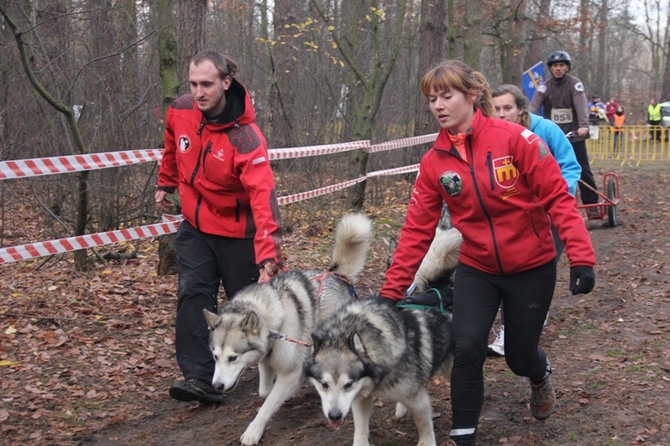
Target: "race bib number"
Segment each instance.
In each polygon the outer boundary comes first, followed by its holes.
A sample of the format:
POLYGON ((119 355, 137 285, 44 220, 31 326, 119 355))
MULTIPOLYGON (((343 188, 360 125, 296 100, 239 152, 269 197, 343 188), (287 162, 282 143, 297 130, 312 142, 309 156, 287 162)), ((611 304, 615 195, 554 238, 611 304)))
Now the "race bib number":
POLYGON ((572 109, 568 108, 569 109, 551 109, 551 120, 557 124, 565 124, 573 122, 573 116, 572 109))

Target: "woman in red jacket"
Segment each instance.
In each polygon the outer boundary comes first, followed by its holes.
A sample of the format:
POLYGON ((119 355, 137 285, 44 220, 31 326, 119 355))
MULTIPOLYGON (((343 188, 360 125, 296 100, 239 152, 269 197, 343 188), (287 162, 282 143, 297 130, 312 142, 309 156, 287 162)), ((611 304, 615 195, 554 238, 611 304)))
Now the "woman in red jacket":
POLYGON ((380 294, 383 302, 394 303, 402 298, 431 242, 445 201, 451 213, 453 225, 462 232, 463 240, 454 285, 453 326, 455 357, 451 381, 453 423, 450 435, 452 442, 458 445, 474 445, 477 425, 483 402, 483 365, 486 357, 488 334, 502 301, 506 323, 506 362, 515 374, 529 378, 531 385, 531 411, 536 419, 547 419, 555 407, 555 394, 550 380, 551 366, 539 343, 545 317, 551 303, 556 280, 555 250, 550 228, 552 223, 556 226, 570 262, 570 290, 575 294, 590 292, 595 284, 594 265, 595 255, 590 238, 574 198, 569 192, 558 165, 543 141, 529 130, 517 124, 495 118, 490 88, 484 77, 459 60, 449 60, 441 63, 423 76, 421 90, 441 128, 433 147, 422 159, 399 242, 380 294))

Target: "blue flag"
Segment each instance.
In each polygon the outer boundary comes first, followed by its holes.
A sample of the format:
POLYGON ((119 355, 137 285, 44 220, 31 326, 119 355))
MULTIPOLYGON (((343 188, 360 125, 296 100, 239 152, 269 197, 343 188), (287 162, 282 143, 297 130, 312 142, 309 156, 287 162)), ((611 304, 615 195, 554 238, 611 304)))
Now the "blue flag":
MULTIPOLYGON (((544 73, 543 62, 540 61, 533 66, 527 70, 522 74, 522 84, 523 90, 530 102, 538 86, 543 83, 544 79, 544 73)), ((544 113, 541 107, 536 114, 542 115, 544 113)))

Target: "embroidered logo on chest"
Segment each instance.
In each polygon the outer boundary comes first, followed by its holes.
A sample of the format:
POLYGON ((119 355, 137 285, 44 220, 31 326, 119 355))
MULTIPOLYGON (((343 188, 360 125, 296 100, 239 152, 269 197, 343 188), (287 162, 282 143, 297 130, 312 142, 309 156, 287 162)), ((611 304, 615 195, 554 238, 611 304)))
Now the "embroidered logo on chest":
POLYGON ((224 160, 224 150, 222 149, 216 150, 213 154, 214 157, 219 160, 222 161, 224 160))
POLYGON ((513 164, 513 156, 504 156, 506 157, 498 158, 493 160, 494 173, 495 181, 500 187, 508 189, 514 186, 518 180, 519 172, 513 164))

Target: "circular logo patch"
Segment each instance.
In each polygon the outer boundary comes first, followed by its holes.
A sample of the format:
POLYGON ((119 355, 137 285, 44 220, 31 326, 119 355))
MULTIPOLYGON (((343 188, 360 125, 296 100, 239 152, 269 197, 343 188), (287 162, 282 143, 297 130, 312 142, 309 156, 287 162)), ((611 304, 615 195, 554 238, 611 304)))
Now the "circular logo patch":
POLYGON ((439 180, 441 185, 449 196, 458 196, 462 191, 463 184, 461 179, 457 172, 449 171, 445 172, 441 175, 439 180))
POLYGON ((179 150, 183 153, 188 151, 190 148, 190 141, 187 136, 180 136, 178 140, 178 146, 179 150))

